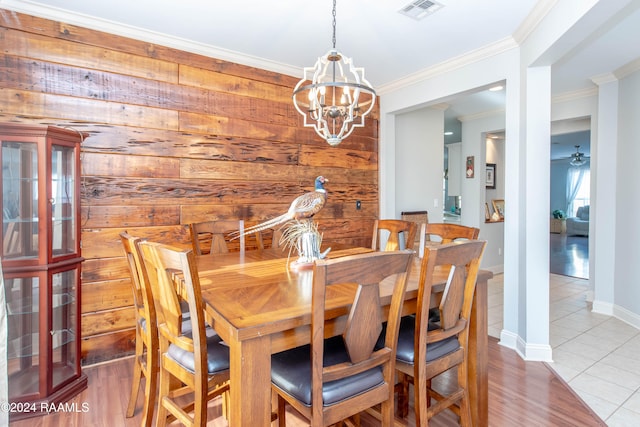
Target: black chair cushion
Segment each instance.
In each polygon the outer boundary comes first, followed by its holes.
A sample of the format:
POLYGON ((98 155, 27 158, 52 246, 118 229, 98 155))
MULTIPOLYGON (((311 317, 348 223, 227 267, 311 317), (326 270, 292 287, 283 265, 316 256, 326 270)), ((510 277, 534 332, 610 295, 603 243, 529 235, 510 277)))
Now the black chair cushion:
MULTIPOLYGON (((207 341, 208 373, 210 375, 229 369, 230 364, 229 359, 229 348, 215 332, 212 328, 206 328, 207 341)), ((195 365, 194 354, 180 348, 171 343, 166 354, 191 372, 195 372, 195 365)), ((185 335, 190 337, 190 333, 185 335)))
MULTIPOLYGON (((414 345, 415 323, 415 317, 411 316, 406 316, 401 319, 396 356, 397 360, 410 364, 414 364, 414 345)), ((426 358, 427 362, 435 360, 460 348, 459 342, 455 336, 439 342, 432 343, 427 346, 426 358)), ((430 322, 427 330, 433 330, 438 328, 438 325, 430 322)))
MULTIPOLYGON (((307 406, 311 406, 311 363, 310 344, 272 355, 272 363, 271 376, 273 384, 307 406)), ((323 406, 329 406, 378 386, 385 382, 380 366, 367 371, 342 379, 323 384, 323 406)), ((325 340, 324 351, 324 360, 323 364, 325 367, 344 362, 349 361, 342 337, 340 336, 325 340)))

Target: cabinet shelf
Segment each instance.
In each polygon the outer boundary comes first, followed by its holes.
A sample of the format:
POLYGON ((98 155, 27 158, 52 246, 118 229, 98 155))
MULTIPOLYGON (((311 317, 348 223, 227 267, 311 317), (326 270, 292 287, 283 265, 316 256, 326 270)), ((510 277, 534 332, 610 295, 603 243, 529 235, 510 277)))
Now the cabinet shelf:
POLYGON ((3 224, 25 224, 31 223, 36 224, 39 222, 38 218, 25 219, 21 218, 15 218, 11 219, 3 219, 3 224))
POLYGON ((17 338, 8 340, 8 344, 7 357, 8 361, 23 359, 29 359, 39 354, 39 348, 37 340, 34 345, 34 343, 30 341, 26 341, 23 336, 17 338))
POLYGON ((52 296, 52 307, 56 308, 57 307, 61 307, 66 306, 70 304, 74 304, 75 302, 75 295, 71 293, 67 293, 55 294, 55 292, 52 296))
POLYGON ((52 347, 54 350, 63 347, 68 344, 76 341, 76 334, 74 330, 68 329, 64 329, 60 330, 52 331, 51 336, 52 334, 52 347))
POLYGON ((29 314, 38 313, 38 308, 34 309, 32 304, 27 300, 22 299, 6 303, 7 313, 8 316, 21 316, 29 314))

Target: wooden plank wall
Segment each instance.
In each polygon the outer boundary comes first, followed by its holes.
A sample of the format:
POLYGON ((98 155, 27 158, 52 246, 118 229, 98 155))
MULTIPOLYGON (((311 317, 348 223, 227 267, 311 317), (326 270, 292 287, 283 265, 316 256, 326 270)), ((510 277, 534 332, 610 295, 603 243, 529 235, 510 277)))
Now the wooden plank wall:
POLYGON ((178 50, 0 9, 0 121, 54 124, 89 133, 82 146, 82 247, 84 258, 82 278, 82 361, 85 365, 133 353, 134 315, 128 273, 118 235, 121 231, 188 248, 189 244, 188 223, 201 220, 239 218, 253 223, 284 212, 293 198, 312 189, 316 175, 328 177, 328 204, 317 217, 325 241, 369 245, 373 223, 378 214, 378 109, 364 127, 333 149, 303 124, 291 101, 291 92, 298 78, 231 63, 178 50), (362 200, 362 210, 356 210, 355 200, 362 200))

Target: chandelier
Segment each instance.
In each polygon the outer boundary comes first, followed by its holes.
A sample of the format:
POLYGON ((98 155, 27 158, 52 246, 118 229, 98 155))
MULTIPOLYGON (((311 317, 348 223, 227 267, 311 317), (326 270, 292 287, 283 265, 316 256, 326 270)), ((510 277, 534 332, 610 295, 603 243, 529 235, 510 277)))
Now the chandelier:
POLYGON ((293 95, 293 102, 296 109, 304 118, 304 126, 313 127, 317 134, 327 141, 331 146, 336 146, 345 138, 349 136, 356 127, 363 127, 365 123, 365 116, 370 113, 374 106, 376 94, 370 83, 364 78, 364 68, 354 67, 351 58, 344 57, 336 48, 336 0, 333 0, 333 48, 317 60, 316 64, 312 67, 305 67, 303 77, 294 88, 293 95))

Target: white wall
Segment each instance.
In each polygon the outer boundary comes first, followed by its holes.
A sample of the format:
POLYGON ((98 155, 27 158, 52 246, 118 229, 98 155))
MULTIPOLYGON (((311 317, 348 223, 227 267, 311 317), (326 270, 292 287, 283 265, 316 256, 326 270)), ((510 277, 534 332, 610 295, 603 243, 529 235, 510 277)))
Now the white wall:
POLYGON ((395 186, 395 209, 393 218, 400 218, 401 211, 428 211, 430 221, 438 222, 442 221, 444 145, 444 115, 441 109, 424 108, 396 116, 396 140, 397 146, 395 162, 396 175, 395 186))
POLYGON ((638 219, 640 210, 640 188, 637 177, 640 154, 640 146, 639 142, 640 128, 640 70, 619 81, 618 152, 616 167, 617 178, 615 220, 616 227, 615 244, 615 265, 614 314, 640 328, 640 292, 638 268, 638 260, 640 260, 640 223, 638 219))
POLYGON ((567 216, 572 216, 572 212, 567 212, 566 184, 567 174, 569 167, 568 161, 563 159, 564 160, 556 160, 551 162, 550 189, 550 215, 555 209, 563 210, 567 216))

